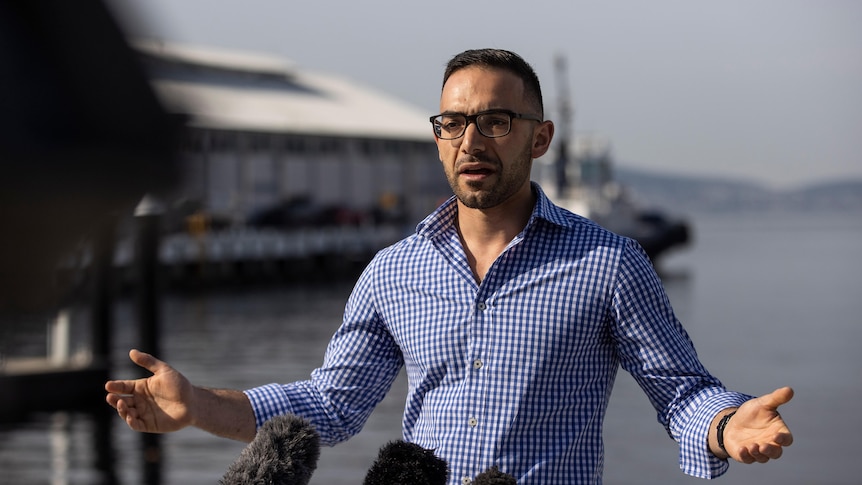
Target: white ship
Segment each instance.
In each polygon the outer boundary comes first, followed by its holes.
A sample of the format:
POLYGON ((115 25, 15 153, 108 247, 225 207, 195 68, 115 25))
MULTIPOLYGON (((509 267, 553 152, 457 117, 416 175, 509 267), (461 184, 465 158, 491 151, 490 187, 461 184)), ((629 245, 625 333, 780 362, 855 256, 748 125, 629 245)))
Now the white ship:
POLYGON ((583 136, 573 137, 572 115, 567 88, 565 59, 558 57, 555 64, 559 89, 559 116, 556 136, 558 141, 553 153, 536 161, 534 177, 544 188, 555 203, 577 214, 589 218, 615 233, 636 239, 654 262, 669 249, 686 245, 690 240, 689 226, 685 221, 672 218, 661 211, 644 209, 635 204, 626 188, 617 181, 613 174, 613 161, 609 142, 597 136, 583 136))
POLYGON ((687 221, 673 218, 661 211, 643 208, 634 202, 628 189, 613 177, 613 161, 609 143, 597 137, 577 137, 570 149, 566 139, 559 143, 556 153, 546 159, 537 160, 536 179, 545 189, 551 199, 560 206, 589 219, 616 233, 637 240, 654 262, 669 250, 687 245, 690 241, 690 230, 687 221))

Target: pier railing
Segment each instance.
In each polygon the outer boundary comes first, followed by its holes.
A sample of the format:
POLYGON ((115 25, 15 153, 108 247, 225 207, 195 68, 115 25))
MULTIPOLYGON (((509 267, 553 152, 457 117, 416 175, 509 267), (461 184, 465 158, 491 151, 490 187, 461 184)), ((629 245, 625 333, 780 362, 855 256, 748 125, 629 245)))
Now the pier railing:
MULTIPOLYGON (((393 225, 341 226, 284 230, 248 227, 207 232, 202 234, 176 233, 163 235, 159 244, 158 260, 168 280, 179 282, 196 279, 211 280, 258 274, 291 273, 300 277, 303 270, 339 272, 346 266, 354 267, 366 263, 378 251, 405 236, 405 228, 393 225)), ((113 265, 122 272, 132 270, 135 256, 135 240, 118 241, 113 265)), ((132 278, 120 276, 121 282, 132 278)))

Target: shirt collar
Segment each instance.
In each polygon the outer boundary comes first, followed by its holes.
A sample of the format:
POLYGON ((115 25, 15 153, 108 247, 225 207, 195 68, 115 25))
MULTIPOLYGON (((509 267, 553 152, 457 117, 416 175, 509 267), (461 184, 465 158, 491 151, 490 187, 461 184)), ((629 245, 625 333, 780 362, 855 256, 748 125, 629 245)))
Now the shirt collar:
MULTIPOLYGON (((454 225, 457 213, 457 205, 455 196, 452 196, 433 212, 417 225, 416 231, 418 235, 429 239, 433 239, 454 225)), ((559 226, 572 226, 572 219, 566 216, 567 211, 555 205, 546 195, 539 185, 535 182, 530 182, 533 192, 538 198, 526 227, 532 226, 538 220, 543 220, 559 226)))

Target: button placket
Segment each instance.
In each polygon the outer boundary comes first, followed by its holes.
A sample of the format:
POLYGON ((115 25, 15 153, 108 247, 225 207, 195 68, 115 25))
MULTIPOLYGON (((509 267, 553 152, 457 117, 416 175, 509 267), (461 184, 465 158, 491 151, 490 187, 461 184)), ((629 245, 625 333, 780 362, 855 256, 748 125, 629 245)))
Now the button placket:
MULTIPOLYGON (((490 303, 483 299, 486 295, 480 292, 476 297, 474 301, 471 332, 470 336, 471 342, 467 364, 469 394, 470 394, 469 404, 465 407, 467 428, 466 432, 471 443, 475 440, 478 444, 483 438, 485 433, 479 426, 480 419, 484 419, 485 397, 485 391, 483 381, 488 377, 484 375, 485 364, 484 360, 486 348, 488 344, 488 319, 490 315, 486 313, 491 307, 490 303)), ((473 484, 473 478, 469 476, 462 476, 459 482, 465 485, 473 484)))

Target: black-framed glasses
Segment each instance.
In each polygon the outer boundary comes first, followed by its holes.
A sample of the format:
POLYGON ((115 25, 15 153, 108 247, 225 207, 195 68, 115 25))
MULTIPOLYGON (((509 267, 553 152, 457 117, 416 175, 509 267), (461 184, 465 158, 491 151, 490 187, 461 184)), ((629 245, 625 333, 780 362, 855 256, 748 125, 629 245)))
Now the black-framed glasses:
POLYGON ((513 118, 537 121, 543 121, 535 116, 518 113, 508 110, 489 110, 471 115, 467 115, 460 113, 444 113, 430 117, 434 132, 437 137, 444 140, 450 140, 459 138, 465 134, 467 126, 472 122, 476 124, 479 132, 486 137, 493 138, 505 136, 510 133, 513 118))

